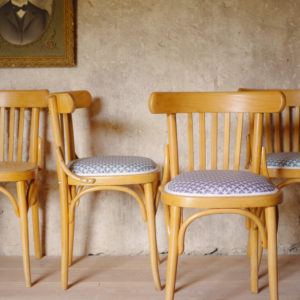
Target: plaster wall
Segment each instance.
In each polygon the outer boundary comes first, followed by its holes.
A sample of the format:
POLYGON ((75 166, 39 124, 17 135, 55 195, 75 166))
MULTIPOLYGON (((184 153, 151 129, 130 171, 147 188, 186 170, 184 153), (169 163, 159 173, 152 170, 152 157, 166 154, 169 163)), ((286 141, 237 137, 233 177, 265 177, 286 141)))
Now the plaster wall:
MULTIPOLYGON (((76 142, 79 156, 111 154, 131 154, 149 156, 161 166, 163 161, 163 145, 167 142, 166 121, 163 116, 151 115, 148 110, 147 102, 151 91, 224 91, 235 90, 240 87, 261 88, 300 88, 300 17, 300 1, 296 0, 146 0, 78 0, 77 14, 78 40, 78 65, 74 68, 44 68, 0 69, 0 89, 35 89, 46 88, 53 91, 88 89, 93 97, 92 108, 75 113, 76 142)), ((100 192, 83 198, 77 212, 74 254, 134 255, 148 253, 146 224, 143 223, 137 203, 128 196, 115 192, 100 192)), ((235 216, 214 216, 201 219, 191 225, 186 237, 186 253, 204 253, 237 254, 245 252, 247 237, 243 218, 235 216)), ((47 255, 60 255, 60 210, 56 169, 49 125, 46 117, 45 138, 45 169, 41 175, 40 199, 41 203, 40 215, 43 248, 47 255)), ((300 253, 300 185, 293 185, 284 189, 284 203, 280 206, 279 249, 281 253, 300 253)), ((0 255, 21 255, 21 245, 18 219, 14 216, 12 207, 6 199, 0 199, 0 255)), ((161 206, 156 217, 159 251, 166 251, 167 243, 161 206)), ((31 240, 31 251, 33 254, 33 245, 31 240)))

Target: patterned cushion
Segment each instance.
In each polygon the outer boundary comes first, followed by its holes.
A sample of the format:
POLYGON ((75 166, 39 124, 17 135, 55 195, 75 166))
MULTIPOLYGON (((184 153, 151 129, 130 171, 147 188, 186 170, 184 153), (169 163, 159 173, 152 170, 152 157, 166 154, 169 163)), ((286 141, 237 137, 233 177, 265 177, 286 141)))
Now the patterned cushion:
POLYGON ((277 153, 273 153, 267 154, 266 161, 267 159, 267 167, 270 168, 294 169, 300 169, 300 152, 281 152, 277 153))
POLYGON ((264 195, 276 193, 278 190, 263 176, 244 171, 220 170, 206 170, 202 171, 195 171, 182 173, 169 182, 165 187, 165 192, 172 194, 186 196, 241 196, 245 196, 264 195))
POLYGON ((126 175, 143 174, 152 172, 157 170, 156 165, 151 159, 142 157, 130 156, 99 156, 95 157, 91 157, 74 160, 68 164, 68 168, 75 174, 79 176, 97 176, 126 175))

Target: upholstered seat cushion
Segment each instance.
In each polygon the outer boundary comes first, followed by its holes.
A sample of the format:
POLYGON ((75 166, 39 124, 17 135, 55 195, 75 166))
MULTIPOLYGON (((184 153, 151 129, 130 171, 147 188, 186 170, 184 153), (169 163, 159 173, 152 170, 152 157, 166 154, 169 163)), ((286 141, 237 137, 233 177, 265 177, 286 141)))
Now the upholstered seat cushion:
POLYGON ((98 156, 96 157, 91 157, 74 160, 69 163, 68 167, 70 171, 79 176, 100 176, 123 175, 128 175, 143 174, 152 172, 157 170, 156 164, 152 160, 148 158, 135 156, 98 156))
POLYGON ((219 196, 247 196, 264 195, 276 193, 278 190, 263 176, 244 171, 220 170, 205 170, 201 171, 196 171, 181 173, 172 180, 165 186, 165 190, 167 193, 184 196, 210 196, 214 197, 219 196))
POLYGON ((267 162, 267 167, 270 168, 292 169, 300 169, 300 152, 281 152, 277 153, 273 153, 267 154, 266 160, 267 162))

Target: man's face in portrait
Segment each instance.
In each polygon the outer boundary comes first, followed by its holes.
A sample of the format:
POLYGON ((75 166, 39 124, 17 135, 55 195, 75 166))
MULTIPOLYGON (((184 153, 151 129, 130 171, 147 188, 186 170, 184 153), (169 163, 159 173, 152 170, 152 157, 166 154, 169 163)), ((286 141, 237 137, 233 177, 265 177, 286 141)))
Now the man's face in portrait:
POLYGON ((9 0, 0 5, 0 36, 8 43, 21 46, 29 44, 39 40, 45 31, 50 19, 50 14, 49 7, 53 7, 53 0, 40 1, 40 0, 9 0))

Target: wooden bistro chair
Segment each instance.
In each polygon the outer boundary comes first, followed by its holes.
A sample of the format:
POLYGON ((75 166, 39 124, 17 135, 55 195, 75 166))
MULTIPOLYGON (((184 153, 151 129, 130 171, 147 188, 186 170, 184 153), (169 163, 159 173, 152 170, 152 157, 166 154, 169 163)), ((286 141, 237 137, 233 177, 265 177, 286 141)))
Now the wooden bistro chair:
MULTIPOLYGON (((281 93, 284 94, 286 101, 285 109, 279 113, 264 113, 263 137, 263 141, 265 152, 264 157, 266 168, 264 172, 268 177, 282 179, 276 186, 280 189, 291 184, 300 182, 300 157, 299 146, 300 142, 299 138, 300 124, 300 90, 280 90, 281 93)), ((253 132, 253 114, 249 113, 249 124, 250 132, 247 138, 247 155, 246 168, 249 168, 251 164, 251 139, 253 132)), ((241 88, 239 91, 276 91, 274 90, 257 90, 241 88)), ((258 260, 260 264, 263 249, 259 248, 258 255, 258 260)), ((248 251, 248 256, 251 242, 249 238, 248 251)))
MULTIPOLYGON (((184 237, 188 225, 197 218, 214 214, 241 214, 250 220, 253 231, 258 231, 264 248, 268 248, 268 259, 270 299, 278 299, 277 274, 277 254, 276 207, 281 201, 282 193, 271 184, 266 177, 259 175, 261 165, 263 113, 279 112, 283 109, 285 101, 283 95, 278 92, 222 92, 216 93, 158 92, 151 95, 149 101, 149 110, 155 114, 166 114, 168 123, 168 132, 169 142, 165 152, 165 167, 161 190, 169 234, 169 248, 166 283, 166 300, 173 299, 176 277, 178 256, 184 252, 184 237), (254 125, 251 172, 239 170, 244 114, 250 112, 254 114, 254 125), (179 164, 178 144, 182 145, 183 141, 178 138, 176 116, 183 113, 187 115, 188 171, 180 171, 179 164), (194 170, 194 135, 193 126, 195 114, 198 114, 199 121, 200 161, 200 170, 194 170), (183 220, 182 208, 199 208, 200 210, 183 220), (266 215, 266 231, 261 220, 258 216, 263 210, 266 215), (234 155, 230 155, 231 150, 230 143, 231 137, 235 139, 234 155), (223 144, 222 167, 218 168, 218 159, 223 144), (210 171, 207 161, 206 150, 211 152, 211 162, 210 171), (211 128, 211 142, 208 146, 208 136, 207 127, 211 128), (221 126, 224 131, 223 138, 218 136, 218 130, 221 126), (211 127, 206 124, 211 120, 211 127), (224 120, 220 125, 218 120, 224 120), (231 125, 236 121, 236 126, 231 125), (218 139, 223 141, 218 143, 218 139)), ((252 250, 251 261, 251 289, 253 293, 258 293, 257 256, 252 250)), ((255 248, 255 243, 250 244, 255 248)))
MULTIPOLYGON (((266 151, 266 162, 268 174, 271 178, 278 178, 285 179, 276 186, 279 188, 295 183, 300 182, 300 113, 300 90, 279 90, 284 94, 286 101, 286 106, 282 113, 265 113, 264 120, 264 143, 266 151)), ((251 149, 249 141, 248 146, 247 160, 246 167, 249 167, 251 160, 251 149)), ((251 129, 253 126, 253 117, 251 114, 249 120, 251 129)), ((239 90, 250 91, 246 89, 241 89, 239 90)), ((252 133, 251 131, 249 137, 250 137, 252 133)))
POLYGON ((59 93, 50 95, 49 100, 49 108, 57 165, 57 169, 61 202, 62 232, 61 283, 63 289, 67 289, 68 285, 68 267, 72 262, 75 214, 75 208, 78 204, 81 197, 90 192, 108 190, 113 190, 127 193, 136 199, 141 209, 143 220, 148 222, 148 233, 150 249, 150 257, 153 277, 156 289, 161 290, 158 266, 158 256, 156 240, 155 219, 156 209, 154 201, 159 178, 159 171, 154 162, 150 159, 142 157, 128 156, 101 156, 84 158, 78 159, 75 153, 75 148, 72 121, 72 112, 76 109, 89 107, 91 103, 91 95, 86 91, 77 91, 73 92, 59 93))
POLYGON ((28 228, 27 213, 29 206, 32 210, 33 231, 35 254, 35 258, 41 258, 39 231, 38 202, 37 194, 38 186, 38 171, 41 166, 42 157, 41 148, 41 139, 39 136, 39 117, 41 108, 47 108, 47 99, 48 91, 44 90, 8 91, 3 89, 0 93, 0 179, 1 183, 16 182, 17 197, 3 186, 0 186, 0 191, 12 202, 16 216, 20 218, 22 243, 22 247, 23 263, 26 287, 31 287, 31 279, 29 253, 28 228))

